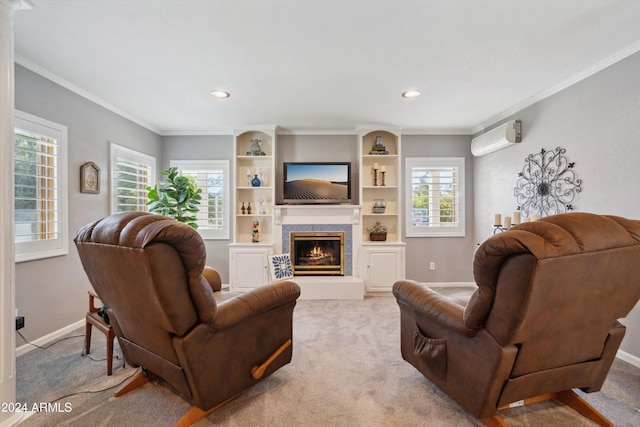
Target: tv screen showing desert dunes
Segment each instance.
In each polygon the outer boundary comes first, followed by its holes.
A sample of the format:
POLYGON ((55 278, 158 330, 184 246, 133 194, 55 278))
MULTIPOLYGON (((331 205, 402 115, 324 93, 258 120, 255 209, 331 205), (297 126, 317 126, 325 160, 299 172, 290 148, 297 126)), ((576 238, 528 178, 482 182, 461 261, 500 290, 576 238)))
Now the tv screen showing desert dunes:
POLYGON ((293 165, 289 164, 287 168, 287 180, 284 187, 284 193, 285 199, 296 200, 349 200, 349 187, 348 166, 344 165, 331 165, 327 164, 319 165, 302 164, 298 165, 293 165))

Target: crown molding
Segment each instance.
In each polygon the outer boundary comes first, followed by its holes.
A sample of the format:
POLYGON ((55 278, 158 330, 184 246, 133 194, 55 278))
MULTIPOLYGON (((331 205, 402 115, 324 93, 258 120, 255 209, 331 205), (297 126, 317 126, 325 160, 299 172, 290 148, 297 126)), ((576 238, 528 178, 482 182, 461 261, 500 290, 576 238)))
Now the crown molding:
POLYGON ((162 131, 156 127, 147 123, 128 113, 114 106, 100 98, 81 88, 69 82, 48 70, 16 54, 14 59, 16 63, 43 77, 101 106, 106 109, 139 125, 159 135, 164 135, 162 131))
POLYGON ((474 128, 472 133, 476 134, 521 111, 528 107, 554 95, 567 88, 597 73, 614 64, 619 62, 640 51, 640 41, 637 41, 587 68, 552 87, 520 103, 515 105, 490 119, 484 123, 474 128))

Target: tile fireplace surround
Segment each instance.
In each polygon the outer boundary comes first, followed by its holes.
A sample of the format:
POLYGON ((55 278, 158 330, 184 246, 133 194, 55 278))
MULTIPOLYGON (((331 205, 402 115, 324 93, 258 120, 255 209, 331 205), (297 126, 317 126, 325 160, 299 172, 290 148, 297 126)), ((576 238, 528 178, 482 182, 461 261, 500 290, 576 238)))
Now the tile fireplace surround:
POLYGON ((362 240, 362 226, 360 222, 361 205, 276 205, 274 209, 275 226, 273 231, 274 239, 275 253, 288 253, 290 248, 290 233, 301 231, 315 231, 319 232, 340 231, 345 233, 344 249, 345 253, 345 276, 297 276, 293 279, 301 286, 301 298, 308 299, 364 299, 364 282, 360 275, 360 251, 362 240))

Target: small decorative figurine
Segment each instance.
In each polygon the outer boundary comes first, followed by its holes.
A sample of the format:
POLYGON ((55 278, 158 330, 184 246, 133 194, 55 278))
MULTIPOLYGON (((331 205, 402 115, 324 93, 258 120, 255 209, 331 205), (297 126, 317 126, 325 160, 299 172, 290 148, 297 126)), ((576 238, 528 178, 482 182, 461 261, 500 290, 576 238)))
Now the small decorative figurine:
POLYGON ((246 213, 246 209, 244 205, 244 202, 242 202, 241 211, 242 214, 245 214, 246 213))
POLYGON ((260 233, 259 230, 259 221, 255 220, 254 219, 252 226, 252 242, 256 243, 259 242, 260 233))
POLYGON ((251 204, 249 201, 248 203, 247 210, 247 214, 251 214, 252 208, 251 209, 251 204))
POLYGON ((262 197, 260 197, 259 200, 259 214, 266 214, 266 210, 264 206, 264 201, 266 200, 262 197))

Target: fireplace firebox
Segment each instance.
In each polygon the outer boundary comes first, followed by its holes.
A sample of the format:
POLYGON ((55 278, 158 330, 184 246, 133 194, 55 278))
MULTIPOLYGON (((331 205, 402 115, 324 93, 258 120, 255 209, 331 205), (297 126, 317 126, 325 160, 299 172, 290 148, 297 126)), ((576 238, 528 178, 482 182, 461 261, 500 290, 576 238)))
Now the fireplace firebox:
POLYGON ((294 275, 325 275, 344 276, 344 232, 292 232, 290 238, 291 245, 290 254, 294 275))

